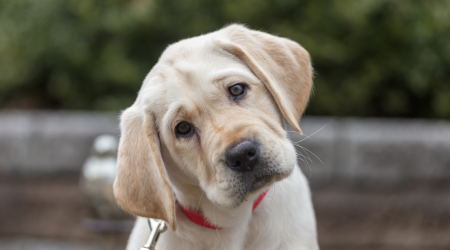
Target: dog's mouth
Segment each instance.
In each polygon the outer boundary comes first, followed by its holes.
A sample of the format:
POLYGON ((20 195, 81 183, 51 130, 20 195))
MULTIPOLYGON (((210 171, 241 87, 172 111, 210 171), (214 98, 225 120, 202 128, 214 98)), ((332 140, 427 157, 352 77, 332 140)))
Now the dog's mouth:
POLYGON ((273 175, 263 175, 255 178, 255 179, 251 185, 249 189, 249 192, 252 192, 258 190, 263 187, 273 179, 273 175))
POLYGON ((273 169, 270 169, 265 168, 255 173, 247 173, 235 174, 229 182, 229 191, 231 191, 229 195, 230 201, 226 203, 217 205, 229 208, 234 208, 238 206, 245 201, 248 195, 254 194, 263 189, 266 188, 274 183, 283 179, 291 173, 286 173, 282 171, 277 171, 273 169))

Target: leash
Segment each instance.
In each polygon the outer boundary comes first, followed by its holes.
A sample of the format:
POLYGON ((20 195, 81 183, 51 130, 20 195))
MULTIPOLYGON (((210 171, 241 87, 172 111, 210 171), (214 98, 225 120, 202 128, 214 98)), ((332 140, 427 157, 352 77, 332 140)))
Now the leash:
POLYGON ((150 229, 151 232, 148 240, 146 244, 138 250, 155 250, 155 247, 160 234, 167 230, 167 226, 163 220, 154 219, 148 218, 148 222, 150 229))

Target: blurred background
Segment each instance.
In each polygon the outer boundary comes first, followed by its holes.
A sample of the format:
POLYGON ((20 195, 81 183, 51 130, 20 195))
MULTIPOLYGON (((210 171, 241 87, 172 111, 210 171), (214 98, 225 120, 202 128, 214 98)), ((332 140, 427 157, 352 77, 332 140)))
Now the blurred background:
POLYGON ((99 201, 98 195, 108 197, 107 176, 95 187, 95 175, 85 175, 87 161, 97 166, 114 165, 115 148, 97 151, 93 139, 102 134, 119 135, 117 118, 120 111, 132 104, 145 76, 168 45, 181 39, 207 33, 236 22, 296 41, 310 52, 315 70, 315 89, 301 126, 307 136, 291 135, 293 141, 298 142, 299 162, 312 187, 318 225, 319 241, 322 249, 450 249, 450 1, 335 0, 325 1, 301 0, 127 0, 102 1, 82 0, 0 0, 0 249, 123 249, 132 223, 132 216, 99 209, 108 199, 99 201), (103 163, 92 161, 97 156, 103 163))

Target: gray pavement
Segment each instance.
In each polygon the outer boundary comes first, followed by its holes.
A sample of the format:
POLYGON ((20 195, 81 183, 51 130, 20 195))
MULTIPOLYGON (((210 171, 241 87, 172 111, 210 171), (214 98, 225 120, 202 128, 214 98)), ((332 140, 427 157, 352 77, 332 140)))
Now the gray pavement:
POLYGON ((103 243, 98 242, 94 243, 84 243, 80 242, 47 238, 23 237, 8 237, 4 238, 0 238, 0 249, 5 250, 123 250, 125 246, 121 245, 117 245, 113 246, 103 243))
POLYGON ((0 238, 0 248, 3 250, 64 250, 102 250, 101 246, 97 244, 91 244, 75 242, 66 241, 50 239, 45 239, 22 237, 12 238, 0 238))

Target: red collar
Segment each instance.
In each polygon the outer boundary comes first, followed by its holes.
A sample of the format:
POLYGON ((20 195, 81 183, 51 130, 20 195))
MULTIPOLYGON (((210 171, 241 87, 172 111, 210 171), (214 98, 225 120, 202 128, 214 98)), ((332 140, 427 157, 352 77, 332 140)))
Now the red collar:
MULTIPOLYGON (((207 228, 214 229, 223 229, 220 227, 218 227, 208 222, 201 211, 198 211, 188 208, 185 207, 180 204, 181 209, 182 209, 185 214, 190 220, 196 224, 207 228)), ((256 208, 260 203, 263 199, 269 190, 267 190, 259 196, 257 200, 254 202, 253 206, 252 211, 256 209, 256 208)))

